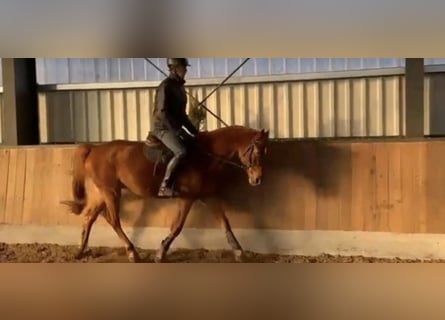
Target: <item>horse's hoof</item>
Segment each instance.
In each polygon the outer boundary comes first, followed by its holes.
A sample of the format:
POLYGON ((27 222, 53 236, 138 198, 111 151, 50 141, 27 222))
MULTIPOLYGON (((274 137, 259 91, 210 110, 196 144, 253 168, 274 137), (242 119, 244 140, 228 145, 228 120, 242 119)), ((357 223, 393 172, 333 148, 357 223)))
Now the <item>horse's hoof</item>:
POLYGON ((130 252, 128 255, 129 262, 133 263, 137 263, 141 261, 140 256, 135 252, 130 252))
POLYGON ((74 259, 77 260, 81 260, 84 256, 84 252, 78 252, 78 253, 74 255, 74 259))
POLYGON ((164 262, 165 258, 165 256, 163 252, 162 251, 158 251, 155 256, 154 258, 154 262, 156 263, 160 263, 164 262))
POLYGON ((235 250, 234 253, 234 257, 236 262, 244 262, 245 260, 245 255, 243 251, 241 250, 235 250))

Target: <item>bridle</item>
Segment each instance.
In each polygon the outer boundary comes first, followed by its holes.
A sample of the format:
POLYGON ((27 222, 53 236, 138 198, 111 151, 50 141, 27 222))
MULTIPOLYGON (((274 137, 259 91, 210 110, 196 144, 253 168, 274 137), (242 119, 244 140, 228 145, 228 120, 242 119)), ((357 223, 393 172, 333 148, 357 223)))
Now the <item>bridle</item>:
POLYGON ((243 156, 246 156, 247 153, 249 153, 248 160, 249 160, 249 164, 247 166, 243 166, 247 169, 253 167, 253 154, 255 146, 255 145, 254 141, 252 141, 243 153, 243 156))

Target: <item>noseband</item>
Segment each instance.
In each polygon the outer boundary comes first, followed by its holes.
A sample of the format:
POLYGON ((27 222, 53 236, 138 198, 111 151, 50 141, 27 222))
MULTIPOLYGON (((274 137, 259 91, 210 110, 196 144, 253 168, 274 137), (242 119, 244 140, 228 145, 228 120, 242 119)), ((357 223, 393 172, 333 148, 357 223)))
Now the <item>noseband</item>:
POLYGON ((249 163, 247 166, 245 165, 242 166, 246 169, 252 168, 250 167, 254 166, 252 165, 253 161, 252 157, 253 157, 254 146, 255 146, 254 142, 252 141, 243 153, 243 156, 246 156, 247 153, 249 153, 248 160, 249 158, 249 163))

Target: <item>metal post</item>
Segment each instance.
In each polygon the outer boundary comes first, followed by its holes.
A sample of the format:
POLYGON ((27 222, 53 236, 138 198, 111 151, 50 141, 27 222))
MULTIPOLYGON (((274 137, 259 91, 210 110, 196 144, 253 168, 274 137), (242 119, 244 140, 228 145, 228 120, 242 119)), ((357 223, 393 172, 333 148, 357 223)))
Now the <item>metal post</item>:
POLYGON ((424 58, 407 58, 405 68, 405 99, 406 103, 405 132, 406 137, 424 137, 424 58))
POLYGON ((3 145, 30 145, 39 144, 38 107, 36 72, 35 58, 2 58, 3 88, 3 102, 4 102, 2 130, 3 134, 3 145))

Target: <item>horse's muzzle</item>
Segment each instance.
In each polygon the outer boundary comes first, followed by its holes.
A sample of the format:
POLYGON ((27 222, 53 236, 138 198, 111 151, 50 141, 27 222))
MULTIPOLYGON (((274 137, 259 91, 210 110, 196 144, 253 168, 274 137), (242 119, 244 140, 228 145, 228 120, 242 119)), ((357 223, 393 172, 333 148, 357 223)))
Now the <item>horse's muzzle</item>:
POLYGON ((254 179, 250 179, 250 181, 249 181, 252 186, 257 186, 261 184, 261 177, 257 177, 254 179))

